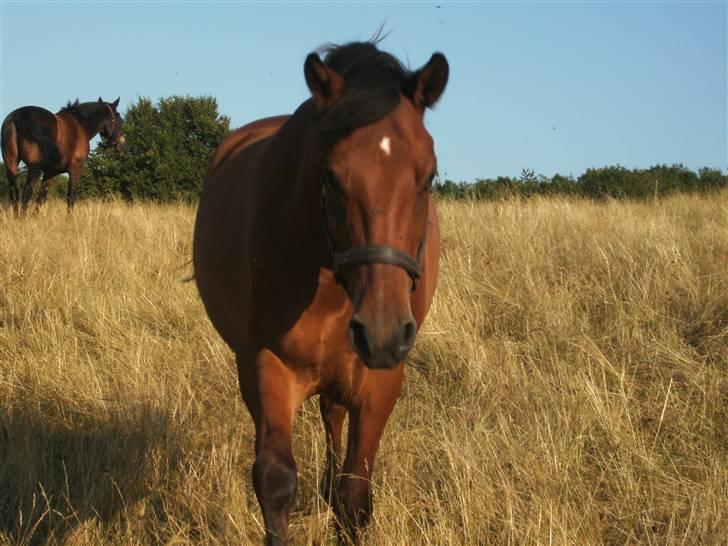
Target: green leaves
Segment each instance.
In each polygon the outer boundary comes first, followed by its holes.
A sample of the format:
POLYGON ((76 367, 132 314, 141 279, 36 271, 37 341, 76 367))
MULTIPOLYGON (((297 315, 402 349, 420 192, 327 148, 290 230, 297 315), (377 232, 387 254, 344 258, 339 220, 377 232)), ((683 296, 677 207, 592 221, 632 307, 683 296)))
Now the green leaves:
POLYGON ((161 99, 156 106, 147 98, 140 98, 124 113, 126 144, 121 152, 99 146, 91 153, 78 192, 85 196, 120 195, 129 200, 148 199, 161 202, 177 200, 194 200, 199 197, 205 172, 215 149, 229 131, 229 119, 219 114, 216 100, 212 97, 186 97, 174 96, 161 99))
POLYGON ((619 165, 589 169, 577 178, 557 174, 550 178, 540 175, 536 176, 533 170, 523 168, 519 178, 501 177, 494 179, 478 179, 473 183, 458 183, 448 180, 435 185, 435 193, 447 197, 492 200, 517 196, 526 197, 537 195, 547 195, 578 196, 596 199, 606 198, 653 199, 676 193, 705 192, 713 191, 728 187, 728 176, 715 169, 703 168, 696 173, 679 164, 670 166, 657 165, 647 169, 627 169, 619 165))

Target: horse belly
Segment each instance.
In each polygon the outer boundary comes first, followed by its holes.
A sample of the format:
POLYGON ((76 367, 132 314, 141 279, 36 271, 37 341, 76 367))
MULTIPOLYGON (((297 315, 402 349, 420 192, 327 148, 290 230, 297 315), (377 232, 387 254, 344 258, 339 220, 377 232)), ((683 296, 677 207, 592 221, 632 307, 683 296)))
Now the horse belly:
MULTIPOLYGON (((243 350, 247 343, 251 309, 250 284, 250 270, 247 257, 246 241, 241 223, 241 215, 234 205, 238 201, 222 196, 206 195, 201 199, 196 218, 193 241, 193 259, 195 279, 199 293, 211 322, 226 343, 236 352, 243 350)), ((211 189, 212 193, 225 191, 224 184, 211 189)))

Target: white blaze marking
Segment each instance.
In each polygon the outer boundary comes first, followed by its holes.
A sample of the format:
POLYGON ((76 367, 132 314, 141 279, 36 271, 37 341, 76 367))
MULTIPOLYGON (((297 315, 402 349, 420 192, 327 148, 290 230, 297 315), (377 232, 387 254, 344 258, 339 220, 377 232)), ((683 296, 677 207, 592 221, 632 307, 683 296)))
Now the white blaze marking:
POLYGON ((379 145, 382 151, 388 156, 390 155, 390 139, 388 136, 384 136, 386 137, 383 137, 379 145))

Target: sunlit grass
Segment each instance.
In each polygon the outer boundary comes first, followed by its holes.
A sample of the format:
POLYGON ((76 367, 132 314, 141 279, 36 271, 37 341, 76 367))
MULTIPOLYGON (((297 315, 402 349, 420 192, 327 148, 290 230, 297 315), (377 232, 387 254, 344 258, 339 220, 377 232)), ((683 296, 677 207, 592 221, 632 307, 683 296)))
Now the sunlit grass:
MULTIPOLYGON (((728 194, 709 197, 680 196, 656 203, 592 202, 565 199, 439 204, 444 240, 438 294, 410 361, 405 389, 383 438, 376 473, 375 517, 367 542, 373 545, 450 544, 720 544, 728 532, 728 194)), ((0 211, 0 544, 248 544, 262 541, 261 518, 250 481, 254 430, 238 393, 232 357, 207 320, 193 284, 188 282, 194 207, 83 201, 69 217, 62 202, 53 202, 37 216, 18 221, 0 211)), ((297 419, 295 449, 301 479, 291 527, 294 544, 333 544, 332 516, 316 492, 325 446, 315 401, 308 402, 297 419)))

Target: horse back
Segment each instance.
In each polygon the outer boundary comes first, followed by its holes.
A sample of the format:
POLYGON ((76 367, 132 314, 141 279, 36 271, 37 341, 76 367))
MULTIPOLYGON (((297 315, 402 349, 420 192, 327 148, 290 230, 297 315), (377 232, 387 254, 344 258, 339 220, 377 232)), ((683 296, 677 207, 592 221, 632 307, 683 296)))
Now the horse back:
POLYGON ((279 115, 254 121, 239 128, 226 137, 216 149, 207 171, 206 181, 212 175, 227 158, 241 150, 260 140, 274 135, 290 116, 288 115, 279 115))

